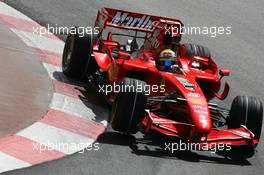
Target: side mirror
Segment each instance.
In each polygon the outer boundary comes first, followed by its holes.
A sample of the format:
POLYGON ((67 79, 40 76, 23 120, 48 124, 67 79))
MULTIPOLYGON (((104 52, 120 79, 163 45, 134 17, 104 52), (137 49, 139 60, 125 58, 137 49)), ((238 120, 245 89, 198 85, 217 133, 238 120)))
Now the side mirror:
POLYGON ((130 55, 131 56, 129 53, 122 51, 119 50, 118 52, 118 56, 121 58, 126 59, 130 59, 130 55))
POLYGON ((113 33, 109 32, 107 38, 108 41, 112 41, 112 34, 113 33))
POLYGON ((219 73, 222 79, 223 76, 229 76, 231 71, 228 69, 221 69, 220 68, 219 73))
POLYGON ((120 50, 114 49, 112 51, 112 56, 115 58, 131 59, 130 58, 131 55, 128 53, 120 50))

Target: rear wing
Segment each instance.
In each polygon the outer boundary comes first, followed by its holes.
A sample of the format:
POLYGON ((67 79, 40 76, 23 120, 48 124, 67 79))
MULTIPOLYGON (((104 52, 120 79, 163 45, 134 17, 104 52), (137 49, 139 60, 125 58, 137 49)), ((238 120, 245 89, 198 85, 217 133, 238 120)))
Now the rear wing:
POLYGON ((117 9, 107 8, 103 8, 98 11, 97 18, 95 23, 95 27, 98 27, 101 32, 106 26, 124 29, 141 31, 148 32, 152 32, 155 26, 159 25, 161 23, 176 23, 182 26, 183 26, 182 22, 180 20, 176 19, 168 18, 166 17, 156 16, 140 13, 131 12, 117 9))

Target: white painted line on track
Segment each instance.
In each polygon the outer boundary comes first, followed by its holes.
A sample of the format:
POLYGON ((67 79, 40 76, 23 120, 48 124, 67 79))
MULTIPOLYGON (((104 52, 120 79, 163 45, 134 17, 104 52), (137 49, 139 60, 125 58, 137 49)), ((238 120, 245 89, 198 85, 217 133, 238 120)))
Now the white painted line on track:
POLYGON ((17 159, 14 157, 8 155, 2 152, 0 152, 0 173, 3 172, 14 169, 17 169, 31 166, 32 165, 28 163, 21 160, 17 159))
MULTIPOLYGON (((55 92, 50 107, 57 110, 63 111, 63 112, 78 116, 82 118, 87 119, 94 120, 103 124, 104 124, 106 127, 107 123, 106 119, 108 118, 108 114, 105 109, 102 108, 97 106, 90 103, 86 100, 82 100, 67 96, 55 92)), ((68 82, 67 78, 65 76, 61 74, 61 67, 58 67, 50 64, 44 63, 43 64, 47 71, 51 79, 56 79, 64 82, 68 82), (56 78, 53 77, 56 76, 56 78)))
POLYGON ((16 134, 18 135, 27 138, 39 143, 39 144, 43 146, 44 145, 48 147, 45 149, 51 148, 57 151, 67 154, 72 154, 76 152, 81 150, 80 145, 83 149, 87 147, 93 143, 94 141, 93 139, 77 134, 74 133, 63 129, 57 128, 47 124, 39 122, 35 123, 29 127, 16 134))
POLYGON ((62 72, 62 68, 51 64, 45 63, 43 61, 43 65, 48 73, 49 77, 53 80, 57 80, 65 83, 72 84, 79 86, 84 86, 85 88, 86 84, 84 83, 79 81, 69 80, 62 72))
POLYGON ((81 118, 89 120, 93 120, 106 126, 107 125, 107 121, 106 121, 108 114, 105 109, 102 108, 90 103, 87 101, 82 101, 82 100, 67 96, 58 93, 54 93, 53 97, 52 102, 50 105, 50 107, 57 110, 62 111, 66 113, 74 115, 81 118))
POLYGON ((68 81, 66 77, 62 74, 62 68, 57 66, 51 65, 53 64, 43 63, 43 65, 48 73, 49 77, 53 80, 56 80, 64 82, 68 81))
POLYGON ((64 42, 60 40, 57 40, 42 36, 35 34, 31 33, 33 32, 28 32, 15 29, 11 29, 14 33, 18 35, 29 47, 33 47, 38 48, 44 50, 45 50, 56 53, 62 53, 63 51, 64 46, 64 42))

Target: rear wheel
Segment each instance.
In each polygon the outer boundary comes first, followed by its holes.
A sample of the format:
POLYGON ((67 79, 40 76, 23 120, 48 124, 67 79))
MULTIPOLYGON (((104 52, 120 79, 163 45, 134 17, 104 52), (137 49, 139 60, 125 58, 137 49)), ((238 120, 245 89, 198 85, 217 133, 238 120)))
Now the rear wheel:
POLYGON ((186 43, 188 44, 184 44, 184 46, 186 50, 186 56, 191 57, 193 56, 191 55, 196 55, 198 56, 210 58, 211 56, 210 50, 208 48, 201 45, 186 43))
POLYGON ((77 33, 78 34, 69 34, 66 40, 63 53, 62 66, 63 73, 68 77, 70 78, 77 79, 83 79, 86 74, 93 74, 97 69, 97 64, 95 60, 91 57, 92 45, 92 35, 87 35, 81 36, 77 33))
POLYGON ((125 133, 129 134, 133 134, 137 132, 138 130, 138 125, 142 116, 144 115, 146 102, 146 97, 143 91, 141 92, 137 92, 136 90, 138 86, 144 87, 141 89, 145 89, 146 83, 140 80, 129 78, 125 78, 120 85, 121 87, 125 87, 123 91, 118 93, 117 97, 114 102, 112 107, 111 118, 111 125, 114 130, 125 133))
POLYGON ((245 125, 250 131, 254 133, 255 137, 255 139, 260 139, 263 117, 263 109, 262 102, 256 98, 255 97, 241 96, 237 96, 233 101, 231 106, 230 115, 227 120, 228 128, 237 128, 241 126, 239 125, 245 125))

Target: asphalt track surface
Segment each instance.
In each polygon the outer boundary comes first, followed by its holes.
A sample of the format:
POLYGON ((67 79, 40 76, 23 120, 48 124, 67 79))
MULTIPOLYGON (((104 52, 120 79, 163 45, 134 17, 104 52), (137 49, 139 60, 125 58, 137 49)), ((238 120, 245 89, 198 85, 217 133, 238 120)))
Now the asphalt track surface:
MULTIPOLYGON (((232 26, 232 34, 228 36, 224 35, 213 38, 202 35, 191 35, 183 39, 208 46, 220 67, 232 69, 232 73, 228 80, 232 88, 230 96, 225 102, 229 105, 233 97, 239 94, 257 96, 264 102, 263 85, 264 65, 263 56, 264 34, 263 32, 264 24, 263 20, 264 16, 264 2, 240 1, 238 0, 217 2, 211 1, 162 0, 164 1, 154 0, 143 1, 135 0, 128 1, 122 0, 109 1, 79 0, 59 0, 55 1, 51 0, 40 1, 34 0, 7 0, 6 2, 29 16, 43 25, 56 25, 70 26, 75 25, 82 26, 93 25, 97 10, 98 9, 105 6, 118 8, 177 18, 181 19, 185 25, 189 24, 193 26, 232 26)), ((151 133, 144 138, 140 133, 133 136, 125 136, 114 132, 109 128, 107 132, 98 140, 100 147, 99 151, 87 151, 82 154, 78 153, 70 157, 29 168, 7 173, 4 174, 57 174, 61 175, 66 174, 216 174, 262 174, 264 169, 264 163, 263 142, 258 146, 256 154, 252 157, 245 160, 241 159, 244 153, 240 153, 229 155, 224 155, 214 154, 207 152, 177 152, 171 155, 168 151, 164 151, 164 141, 161 137, 151 133)))

